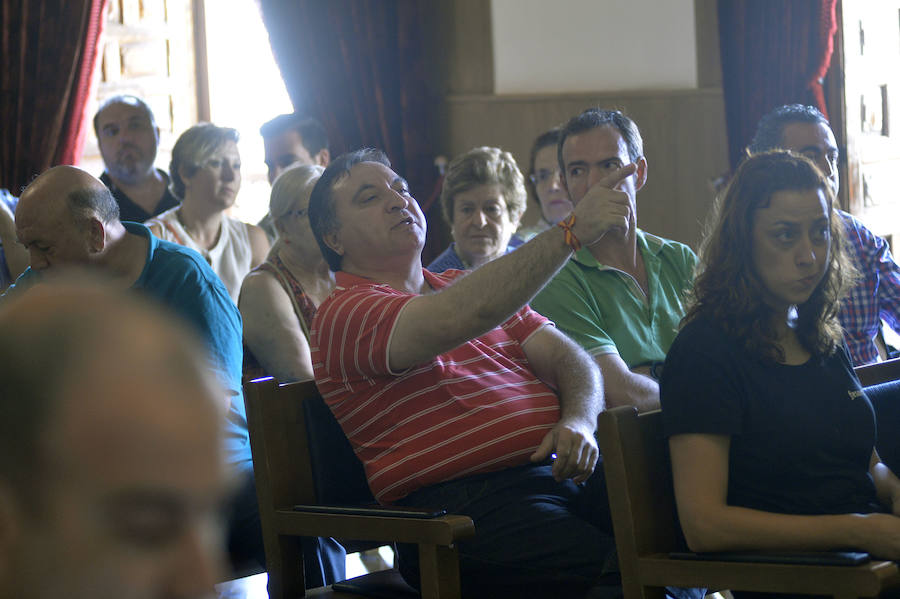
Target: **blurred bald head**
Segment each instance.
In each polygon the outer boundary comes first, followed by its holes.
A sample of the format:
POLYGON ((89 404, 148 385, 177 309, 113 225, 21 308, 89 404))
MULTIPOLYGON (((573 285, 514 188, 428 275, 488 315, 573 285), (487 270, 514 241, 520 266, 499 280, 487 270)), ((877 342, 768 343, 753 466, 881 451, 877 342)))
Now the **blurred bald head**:
POLYGON ((57 281, 38 285, 0 307, 0 485, 0 596, 35 597, 192 597, 206 594, 218 574, 220 547, 217 509, 227 486, 222 448, 223 416, 215 400, 223 394, 208 369, 204 350, 164 315, 127 293, 57 281))
POLYGON ((40 270, 61 264, 87 264, 104 250, 107 229, 119 224, 119 211, 117 203, 107 188, 97 179, 83 170, 70 166, 58 166, 47 170, 28 185, 22 193, 16 214, 16 231, 20 242, 29 250, 32 268, 40 270))

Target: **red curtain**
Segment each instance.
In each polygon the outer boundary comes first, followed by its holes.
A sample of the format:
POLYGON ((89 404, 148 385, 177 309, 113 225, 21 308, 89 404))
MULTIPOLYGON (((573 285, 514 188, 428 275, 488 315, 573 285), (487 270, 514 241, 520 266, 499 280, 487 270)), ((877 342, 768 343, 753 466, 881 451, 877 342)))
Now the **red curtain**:
MULTIPOLYGON (((413 194, 423 202, 431 194, 437 174, 434 164, 431 108, 437 105, 435 96, 426 84, 427 68, 423 39, 425 3, 415 0, 294 0, 261 0, 261 9, 273 51, 296 112, 321 120, 329 135, 332 156, 366 146, 379 147, 387 153, 396 171, 408 180, 413 194)), ((447 240, 436 241, 432 233, 443 231, 438 227, 430 227, 427 254, 444 249, 447 240)))
POLYGON ((10 189, 15 195, 38 174, 56 164, 74 164, 82 152, 87 124, 85 111, 98 58, 99 44, 108 0, 3 0, 0 15, 0 56, 4 57, 0 74, 0 187, 10 189))
POLYGON ((814 105, 827 115, 822 86, 822 81, 830 65, 836 28, 835 9, 836 0, 718 0, 722 72, 730 162, 734 169, 744 156, 744 149, 752 138, 759 119, 775 107, 786 104, 799 103, 814 105))

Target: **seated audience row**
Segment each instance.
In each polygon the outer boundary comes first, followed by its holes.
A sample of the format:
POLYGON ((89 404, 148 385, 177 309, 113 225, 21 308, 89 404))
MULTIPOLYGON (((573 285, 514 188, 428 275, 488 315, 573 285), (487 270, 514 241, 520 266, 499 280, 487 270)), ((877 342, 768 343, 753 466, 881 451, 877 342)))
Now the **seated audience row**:
MULTIPOLYGON (((618 572, 595 433, 597 413, 607 405, 661 406, 671 446, 676 495, 688 542, 694 549, 827 549, 851 545, 881 557, 900 558, 900 483, 874 452, 874 415, 854 373, 837 317, 839 300, 852 283, 854 264, 865 276, 850 302, 876 302, 866 317, 883 313, 866 269, 873 269, 876 289, 896 280, 896 266, 880 240, 836 208, 835 147, 827 121, 805 107, 788 107, 762 123, 752 151, 783 146, 811 156, 820 166, 789 152, 764 153, 747 159, 722 198, 693 283, 696 257, 687 246, 647 234, 636 226, 636 196, 647 180, 648 167, 637 125, 618 111, 591 109, 539 138, 530 167, 545 224, 513 253, 508 244, 524 210, 524 180, 511 155, 496 148, 476 148, 451 162, 441 200, 455 237, 453 270, 437 275, 420 264, 427 223, 407 185, 380 151, 362 150, 343 155, 326 167, 293 167, 275 177, 269 211, 279 239, 269 252, 263 231, 224 216, 241 184, 236 131, 201 123, 182 134, 173 152, 170 187, 183 203, 153 220, 158 235, 171 234, 197 252, 159 239, 141 224, 120 222, 118 204, 101 182, 72 166, 49 169, 26 188, 15 214, 16 233, 32 263, 6 295, 1 311, 40 291, 34 284, 65 268, 84 266, 107 275, 114 287, 139 290, 188 322, 206 341, 210 366, 224 388, 226 461, 240 483, 229 504, 229 548, 233 563, 243 557, 264 563, 240 382, 242 322, 225 286, 208 265, 219 265, 235 299, 242 280, 243 339, 264 370, 286 381, 313 377, 364 466, 373 493, 380 502, 443 508, 473 517, 479 535, 459 546, 463 594, 618 593, 618 572), (848 232, 881 257, 873 268, 841 241, 848 232), (217 263, 216 252, 227 246, 233 269, 217 263), (527 306, 530 301, 560 328, 527 306)), ((141 101, 106 102, 95 120, 112 185, 136 206, 150 206, 164 174, 151 167, 159 132, 141 101)), ((331 539, 309 539, 307 569, 342 559, 343 549, 331 539)), ((413 586, 418 580, 416 551, 400 547, 400 570, 413 586)), ((318 585, 343 576, 342 565, 308 582, 318 585)), ((861 345, 870 345, 880 325, 867 322, 861 345)), ((702 589, 668 589, 670 597, 702 596, 702 589)))

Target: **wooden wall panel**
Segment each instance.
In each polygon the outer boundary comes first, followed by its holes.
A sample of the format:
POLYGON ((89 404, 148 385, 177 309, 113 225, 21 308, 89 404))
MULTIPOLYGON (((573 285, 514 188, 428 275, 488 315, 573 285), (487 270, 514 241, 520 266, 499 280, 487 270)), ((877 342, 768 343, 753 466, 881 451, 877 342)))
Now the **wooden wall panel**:
MULTIPOLYGON (((524 172, 533 139, 540 133, 591 106, 621 109, 636 121, 643 135, 648 167, 648 183, 637 196, 639 226, 650 232, 681 241, 696 247, 713 197, 710 182, 728 169, 722 93, 719 88, 689 90, 624 92, 615 94, 575 94, 539 96, 453 95, 446 98, 442 123, 446 153, 451 157, 478 145, 498 146, 513 152, 524 172)), ((536 207, 530 202, 529 217, 536 217, 536 207)))

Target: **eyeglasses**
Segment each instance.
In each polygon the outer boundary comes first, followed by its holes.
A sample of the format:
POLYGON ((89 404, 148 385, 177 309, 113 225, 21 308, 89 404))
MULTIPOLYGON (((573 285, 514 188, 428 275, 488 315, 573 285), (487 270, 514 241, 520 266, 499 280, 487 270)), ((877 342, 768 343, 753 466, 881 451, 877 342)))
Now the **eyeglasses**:
POLYGON ((537 186, 542 186, 547 185, 561 175, 559 169, 540 169, 529 176, 530 181, 537 186))

